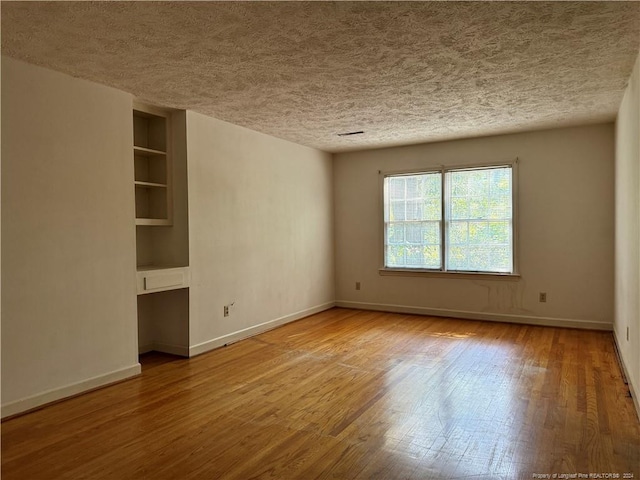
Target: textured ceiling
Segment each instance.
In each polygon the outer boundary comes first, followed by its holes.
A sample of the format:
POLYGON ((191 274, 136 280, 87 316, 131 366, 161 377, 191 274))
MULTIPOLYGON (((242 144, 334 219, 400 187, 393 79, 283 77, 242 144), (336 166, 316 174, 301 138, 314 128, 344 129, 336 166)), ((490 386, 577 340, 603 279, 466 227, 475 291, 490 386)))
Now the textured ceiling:
POLYGON ((610 120, 614 118, 640 45, 640 2, 2 2, 2 54, 127 91, 153 104, 192 110, 291 141, 329 151, 388 146, 610 120), (360 129, 366 133, 342 138, 336 134, 360 129))

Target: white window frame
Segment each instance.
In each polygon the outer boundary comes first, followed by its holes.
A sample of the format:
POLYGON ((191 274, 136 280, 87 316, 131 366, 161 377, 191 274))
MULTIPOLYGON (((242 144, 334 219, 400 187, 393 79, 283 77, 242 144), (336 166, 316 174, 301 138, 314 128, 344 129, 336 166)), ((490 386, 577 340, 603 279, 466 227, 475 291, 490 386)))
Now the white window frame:
POLYGON ((383 275, 406 276, 449 276, 457 278, 464 277, 468 278, 489 277, 500 279, 519 279, 518 242, 518 159, 508 161, 485 163, 454 165, 444 165, 414 169, 387 171, 379 171, 379 176, 380 210, 379 254, 380 262, 379 274, 383 275), (511 175, 512 187, 512 251, 513 271, 509 273, 491 272, 459 271, 446 270, 446 253, 445 182, 445 173, 452 171, 459 171, 481 169, 499 168, 500 167, 508 167, 512 169, 511 175), (412 175, 427 174, 436 172, 441 173, 442 188, 441 193, 442 222, 441 235, 441 269, 428 269, 389 267, 385 266, 385 255, 386 239, 384 193, 384 182, 386 177, 405 175, 412 175))

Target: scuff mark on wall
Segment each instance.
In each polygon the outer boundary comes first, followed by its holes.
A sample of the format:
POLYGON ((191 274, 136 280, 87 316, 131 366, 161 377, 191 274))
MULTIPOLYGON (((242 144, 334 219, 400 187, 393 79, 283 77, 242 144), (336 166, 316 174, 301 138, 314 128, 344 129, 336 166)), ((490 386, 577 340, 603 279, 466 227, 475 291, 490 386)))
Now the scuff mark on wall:
POLYGON ((524 294, 526 283, 522 280, 516 282, 496 281, 474 281, 474 285, 486 289, 486 306, 481 310, 484 312, 518 314, 530 314, 535 312, 523 307, 524 303, 524 294))

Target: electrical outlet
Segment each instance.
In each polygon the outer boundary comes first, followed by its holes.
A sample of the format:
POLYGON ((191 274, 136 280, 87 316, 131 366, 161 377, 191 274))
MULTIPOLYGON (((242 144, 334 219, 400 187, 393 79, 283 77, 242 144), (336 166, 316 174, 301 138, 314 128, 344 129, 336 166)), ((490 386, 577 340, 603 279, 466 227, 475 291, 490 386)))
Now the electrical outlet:
POLYGON ((361 282, 356 282, 355 285, 355 289, 357 290, 361 290, 361 282))
POLYGON ((545 292, 540 292, 539 295, 539 302, 544 303, 547 301, 547 293, 545 292))
POLYGON ((229 315, 229 307, 230 306, 226 305, 224 307, 223 314, 224 312, 224 317, 228 317, 229 315))

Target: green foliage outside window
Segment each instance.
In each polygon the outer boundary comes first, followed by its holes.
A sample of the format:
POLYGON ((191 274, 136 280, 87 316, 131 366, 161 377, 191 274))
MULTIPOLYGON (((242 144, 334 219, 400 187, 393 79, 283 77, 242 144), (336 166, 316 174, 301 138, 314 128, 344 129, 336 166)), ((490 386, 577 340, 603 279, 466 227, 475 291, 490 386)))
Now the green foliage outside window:
POLYGON ((385 182, 385 266, 392 268, 410 268, 461 271, 496 272, 509 272, 513 270, 512 168, 508 166, 445 171, 443 192, 443 172, 439 171, 416 174, 387 176, 385 182))

